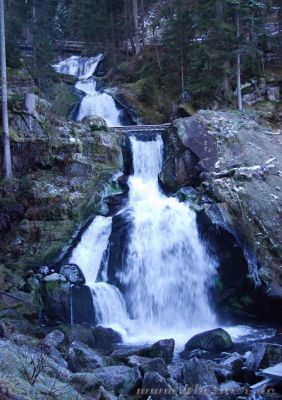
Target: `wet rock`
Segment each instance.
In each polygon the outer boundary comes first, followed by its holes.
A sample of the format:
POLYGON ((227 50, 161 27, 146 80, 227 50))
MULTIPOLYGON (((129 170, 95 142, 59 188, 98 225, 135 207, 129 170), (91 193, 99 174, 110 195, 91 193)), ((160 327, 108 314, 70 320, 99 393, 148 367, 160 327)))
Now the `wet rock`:
POLYGON ((282 287, 276 284, 277 283, 273 283, 269 285, 269 289, 267 293, 266 298, 267 309, 270 316, 275 319, 279 319, 281 317, 282 313, 282 287))
POLYGON ((214 169, 216 161, 218 159, 216 142, 214 138, 211 137, 205 127, 198 121, 192 117, 190 118, 179 119, 173 122, 173 126, 177 129, 177 134, 181 142, 185 147, 189 149, 198 157, 200 165, 203 169, 208 171, 214 169))
POLYGON ((212 368, 219 383, 222 383, 227 381, 231 379, 232 379, 232 374, 231 370, 223 368, 222 366, 215 364, 214 365, 213 363, 212 368))
POLYGON ((64 341, 65 337, 64 333, 59 330, 53 330, 52 332, 48 333, 45 337, 41 342, 41 344, 49 347, 53 347, 56 348, 64 341))
POLYGON ((81 285, 77 286, 73 285, 70 289, 70 321, 75 324, 82 324, 95 325, 96 321, 95 309, 94 309, 92 293, 90 288, 85 285, 81 285))
POLYGON ((220 384, 219 388, 219 392, 220 391, 227 393, 229 392, 232 395, 233 392, 233 397, 236 398, 236 394, 244 393, 244 388, 242 388, 240 384, 237 382, 231 380, 227 382, 220 384))
POLYGON ((140 378, 140 374, 137 369, 124 366, 111 366, 94 369, 96 370, 92 373, 74 373, 70 380, 72 384, 81 388, 84 392, 88 392, 101 386, 105 387, 108 391, 112 391, 116 394, 123 393, 134 393, 141 384, 140 378))
POLYGON ((2 322, 1 320, 0 322, 0 338, 3 338, 5 335, 5 328, 3 323, 2 322))
POLYGON ((182 373, 184 362, 177 360, 178 361, 174 362, 168 366, 168 368, 171 378, 179 383, 183 382, 182 381, 182 373))
POLYGON ((44 305, 44 312, 46 319, 55 323, 69 322, 69 294, 70 284, 62 274, 54 273, 45 277, 44 277, 42 282, 43 286, 42 291, 42 297, 44 305))
POLYGON ((175 342, 174 339, 165 339, 157 342, 152 345, 148 355, 151 357, 161 357, 168 365, 172 362, 174 351, 175 346, 175 342))
POLYGON ((191 350, 196 349, 201 349, 209 351, 209 350, 213 351, 213 350, 217 351, 230 349, 233 345, 232 340, 229 334, 221 328, 217 328, 212 330, 200 333, 192 337, 185 345, 184 351, 181 353, 181 357, 185 358, 189 357, 191 350))
POLYGON ((108 129, 106 121, 101 117, 97 116, 89 116, 91 117, 87 117, 83 118, 82 122, 88 125, 91 131, 107 131, 108 129))
POLYGON ((245 366, 243 366, 241 371, 242 377, 242 382, 247 383, 251 385, 256 383, 261 379, 256 376, 254 371, 251 370, 245 366))
POLYGON ((246 361, 246 367, 253 371, 257 371, 260 369, 266 368, 271 366, 282 361, 282 345, 277 344, 265 343, 256 343, 246 361))
POLYGON ((240 355, 237 353, 232 353, 231 355, 227 355, 220 363, 220 364, 223 368, 228 370, 231 371, 232 377, 236 380, 240 380, 242 377, 242 368, 244 364, 244 358, 240 355))
POLYGON ((102 357, 95 351, 85 344, 79 341, 75 341, 71 343, 68 352, 68 357, 70 368, 73 372, 92 372, 95 368, 103 367, 104 363, 102 357))
POLYGON ((65 360, 60 352, 60 351, 53 347, 48 347, 44 349, 44 352, 61 367, 64 368, 68 369, 69 366, 68 365, 67 361, 65 360))
POLYGON ((117 346, 120 343, 122 343, 122 338, 120 334, 116 331, 110 328, 106 328, 101 326, 97 326, 91 330, 94 338, 95 343, 94 348, 96 348, 102 351, 107 354, 111 353, 117 346))
POLYGON ((50 274, 50 270, 48 266, 41 266, 38 271, 38 273, 42 275, 42 276, 46 276, 50 274))
POLYGON ((198 349, 194 349, 196 350, 191 351, 188 358, 195 358, 193 357, 199 358, 203 358, 201 357, 208 353, 206 350, 198 349))
POLYGON ((178 119, 173 122, 172 128, 166 140, 166 155, 160 175, 160 179, 164 186, 170 190, 176 190, 186 185, 197 182, 199 176, 202 171, 209 171, 214 169, 217 158, 217 149, 215 139, 209 134, 204 126, 194 117, 178 119))
POLYGON ((267 88, 267 97, 269 101, 279 101, 280 97, 280 90, 279 86, 271 86, 267 88))
POLYGON ((23 290, 27 292, 28 293, 32 293, 34 291, 39 290, 40 286, 40 281, 36 278, 38 277, 31 277, 29 278, 28 278, 24 285, 23 290))
POLYGON ((79 341, 89 346, 90 347, 94 348, 94 337, 92 333, 91 328, 85 325, 78 324, 74 324, 72 325, 59 325, 57 329, 64 333, 66 341, 69 345, 73 342, 75 341, 79 341))
POLYGON ((163 359, 161 358, 153 358, 155 359, 148 360, 141 363, 139 369, 141 370, 142 374, 145 374, 146 372, 153 371, 157 372, 157 373, 166 378, 169 377, 169 372, 165 363, 163 359))
POLYGON ((126 362, 128 366, 133 367, 137 366, 138 367, 143 363, 150 361, 151 359, 147 357, 145 357, 134 355, 132 355, 126 358, 126 362))
POLYGON ((217 386, 218 384, 215 373, 211 367, 210 369, 209 363, 205 360, 201 360, 194 358, 185 362, 183 368, 183 383, 192 386, 197 386, 195 385, 204 386, 210 385, 213 386, 217 386))
POLYGON ((135 356, 147 357, 148 359, 151 347, 148 345, 131 346, 123 345, 122 346, 118 346, 110 355, 111 359, 115 360, 113 361, 118 361, 127 362, 130 356, 137 355, 135 356))
POLYGON ((60 267, 60 274, 62 274, 71 284, 80 285, 85 284, 86 281, 83 273, 79 266, 75 264, 67 264, 60 267))
POLYGON ((156 372, 152 371, 145 373, 142 388, 142 393, 149 395, 152 399, 159 398, 157 399, 171 398, 171 394, 175 392, 174 391, 173 389, 168 383, 163 376, 162 376, 156 372))

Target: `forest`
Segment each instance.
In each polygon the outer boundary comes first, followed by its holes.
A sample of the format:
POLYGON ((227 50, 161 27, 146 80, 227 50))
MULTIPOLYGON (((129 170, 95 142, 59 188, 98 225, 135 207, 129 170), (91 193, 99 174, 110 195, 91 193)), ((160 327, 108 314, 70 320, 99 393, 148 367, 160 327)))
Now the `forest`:
POLYGON ((232 99, 232 93, 236 88, 238 73, 244 82, 255 76, 263 77, 268 65, 278 64, 282 53, 279 49, 279 22, 280 14, 279 1, 237 0, 217 1, 205 0, 197 1, 173 0, 160 2, 144 0, 138 2, 124 1, 48 1, 43 3, 35 0, 31 1, 11 0, 7 2, 7 64, 12 67, 19 64, 19 43, 24 40, 33 41, 34 49, 32 71, 35 78, 40 79, 54 56, 54 48, 56 41, 71 40, 102 44, 108 46, 111 67, 116 67, 114 74, 120 79, 127 82, 139 79, 145 79, 143 93, 145 102, 153 101, 154 91, 166 90, 175 98, 180 96, 190 98, 197 107, 202 107, 215 98, 221 103, 229 103, 232 99), (139 62, 133 57, 142 51, 139 62), (146 86, 153 89, 151 93, 147 93, 146 86))
POLYGON ((282 395, 282 344, 281 149, 282 104, 281 1, 275 0, 0 0, 1 55, 0 180, 0 400, 280 400, 282 395))

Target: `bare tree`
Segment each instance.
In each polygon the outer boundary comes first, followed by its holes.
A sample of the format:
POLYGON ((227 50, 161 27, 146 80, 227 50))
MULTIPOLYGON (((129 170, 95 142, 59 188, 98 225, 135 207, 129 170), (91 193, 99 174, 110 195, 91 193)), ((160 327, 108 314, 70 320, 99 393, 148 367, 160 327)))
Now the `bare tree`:
POLYGON ((0 0, 0 10, 1 40, 1 80, 2 86, 1 84, 2 90, 2 115, 3 135, 4 157, 4 165, 6 177, 11 180, 12 174, 12 166, 10 145, 9 130, 8 112, 7 95, 7 83, 6 60, 5 32, 4 4, 4 0, 0 0))

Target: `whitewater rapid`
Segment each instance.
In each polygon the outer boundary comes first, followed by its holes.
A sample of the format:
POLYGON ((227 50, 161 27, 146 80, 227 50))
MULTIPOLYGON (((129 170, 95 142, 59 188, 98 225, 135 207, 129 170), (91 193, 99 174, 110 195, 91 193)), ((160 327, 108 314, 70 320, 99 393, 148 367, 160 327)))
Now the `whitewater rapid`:
POLYGON ((72 56, 54 65, 53 66, 56 71, 62 74, 67 74, 75 76, 79 78, 74 87, 81 92, 83 96, 78 106, 74 116, 76 121, 80 121, 89 116, 97 116, 101 117, 106 121, 108 126, 120 126, 120 111, 117 107, 113 98, 107 93, 97 90, 97 80, 94 75, 100 62, 103 60, 103 54, 99 54, 94 57, 88 57, 72 56))
POLYGON ((163 194, 158 183, 158 175, 162 167, 163 143, 160 135, 149 141, 137 140, 133 135, 130 139, 134 173, 129 179, 129 197, 127 206, 121 212, 131 224, 130 238, 126 251, 127 256, 116 275, 117 284, 108 281, 106 254, 108 250, 112 224, 112 217, 97 216, 83 235, 80 242, 73 252, 69 261, 78 264, 84 272, 87 284, 92 288, 93 301, 100 324, 114 328, 122 334, 125 342, 137 343, 150 342, 166 337, 173 337, 180 343, 184 343, 188 337, 196 333, 216 326, 216 319, 211 307, 208 296, 209 286, 216 272, 216 261, 209 256, 199 237, 196 224, 196 216, 189 206, 163 194), (103 274, 98 274, 103 263, 103 274))

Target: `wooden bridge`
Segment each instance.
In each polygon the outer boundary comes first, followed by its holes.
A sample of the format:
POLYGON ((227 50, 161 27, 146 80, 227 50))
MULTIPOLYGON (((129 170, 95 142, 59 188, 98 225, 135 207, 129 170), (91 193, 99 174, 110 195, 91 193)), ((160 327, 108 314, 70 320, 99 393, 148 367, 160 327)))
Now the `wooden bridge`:
MULTIPOLYGON (((76 53, 80 54, 87 50, 95 52, 96 51, 106 51, 112 49, 112 43, 93 42, 73 41, 55 41, 54 46, 55 50, 64 52, 69 53, 76 53)), ((30 40, 22 40, 18 43, 21 50, 33 51, 33 42, 30 40)), ((152 40, 146 40, 146 47, 152 47, 150 46, 156 47, 156 46, 160 47, 160 42, 152 40)), ((126 51, 126 42, 119 44, 118 48, 123 51, 126 51)))
POLYGON ((123 132, 134 133, 143 133, 147 131, 151 132, 158 131, 164 131, 170 127, 172 125, 169 123, 164 123, 166 124, 152 125, 138 125, 124 126, 110 127, 109 129, 111 130, 123 132))
MULTIPOLYGON (((112 47, 110 43, 98 43, 100 42, 94 43, 90 42, 72 41, 56 41, 54 46, 55 50, 62 51, 68 53, 76 53, 80 54, 87 49, 96 51, 103 50, 103 51, 108 50, 112 47)), ((28 50, 32 51, 33 49, 33 45, 32 41, 20 41, 19 44, 20 49, 24 50, 28 50)))

